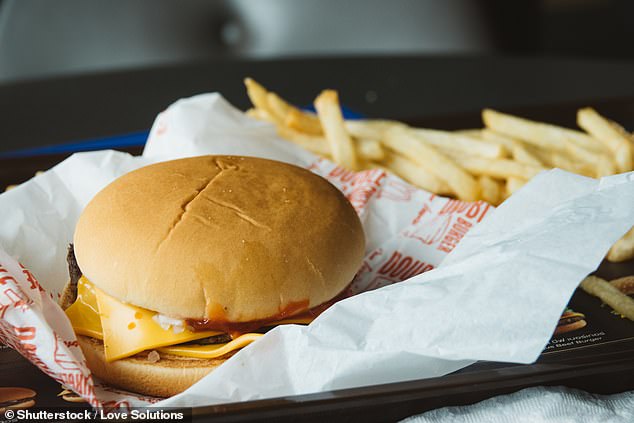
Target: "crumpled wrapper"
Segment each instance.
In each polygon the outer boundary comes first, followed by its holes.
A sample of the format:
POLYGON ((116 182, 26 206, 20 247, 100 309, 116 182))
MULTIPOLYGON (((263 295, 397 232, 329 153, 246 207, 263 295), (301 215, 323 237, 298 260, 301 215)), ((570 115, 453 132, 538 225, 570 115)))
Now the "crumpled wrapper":
POLYGON ((152 404, 163 406, 197 406, 250 400, 441 376, 480 360, 531 363, 539 356, 551 336, 562 311, 579 282, 597 267, 610 246, 634 224, 634 172, 595 180, 557 170, 542 173, 495 210, 484 202, 469 203, 440 197, 415 188, 381 169, 352 173, 280 139, 272 126, 246 117, 217 94, 205 94, 176 102, 156 118, 142 158, 111 151, 79 153, 0 197, 0 340, 14 347, 52 377, 75 390, 95 406, 130 407, 152 404), (68 320, 55 302, 68 278, 64 256, 80 212, 93 195, 118 176, 148 163, 203 154, 227 154, 257 156, 293 163, 319 173, 346 194, 362 220, 367 239, 366 257, 351 287, 359 294, 335 304, 308 326, 288 325, 278 327, 247 347, 182 394, 163 400, 130 394, 105 386, 90 375, 68 320))

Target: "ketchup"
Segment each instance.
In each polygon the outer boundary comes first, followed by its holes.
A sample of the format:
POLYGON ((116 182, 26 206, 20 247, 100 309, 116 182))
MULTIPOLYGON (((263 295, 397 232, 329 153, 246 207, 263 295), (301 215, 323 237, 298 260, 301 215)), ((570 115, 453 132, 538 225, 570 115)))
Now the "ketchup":
POLYGON ((246 333, 252 332, 260 328, 273 325, 277 322, 291 317, 296 318, 315 318, 332 305, 337 302, 352 295, 349 284, 342 292, 333 298, 321 304, 307 310, 308 300, 299 301, 290 303, 277 314, 264 319, 255 320, 246 322, 232 322, 223 320, 206 318, 202 319, 186 319, 186 324, 193 332, 210 330, 221 331, 227 333, 234 338, 246 333))

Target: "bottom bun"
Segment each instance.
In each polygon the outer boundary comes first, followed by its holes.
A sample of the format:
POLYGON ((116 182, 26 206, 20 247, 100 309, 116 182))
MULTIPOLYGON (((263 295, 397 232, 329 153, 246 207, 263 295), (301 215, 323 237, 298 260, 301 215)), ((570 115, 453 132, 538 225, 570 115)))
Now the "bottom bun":
MULTIPOLYGON (((6 410, 13 409, 23 409, 31 407, 35 405, 35 399, 37 393, 31 389, 19 387, 0 387, 0 413, 4 413, 6 410)), ((5 421, 12 421, 10 418, 5 421)))
POLYGON ((557 326, 556 331, 555 329, 554 335, 558 335, 561 334, 580 329, 586 326, 587 322, 584 320, 580 320, 569 324, 557 326))
POLYGON ((162 397, 167 397, 175 395, 185 390, 215 369, 232 356, 234 352, 229 353, 220 358, 212 359, 203 359, 183 357, 167 354, 160 354, 160 360, 152 363, 148 358, 149 352, 143 352, 127 358, 111 362, 105 362, 104 346, 101 341, 93 338, 77 335, 79 344, 84 354, 88 366, 94 375, 111 386, 141 394, 162 397))

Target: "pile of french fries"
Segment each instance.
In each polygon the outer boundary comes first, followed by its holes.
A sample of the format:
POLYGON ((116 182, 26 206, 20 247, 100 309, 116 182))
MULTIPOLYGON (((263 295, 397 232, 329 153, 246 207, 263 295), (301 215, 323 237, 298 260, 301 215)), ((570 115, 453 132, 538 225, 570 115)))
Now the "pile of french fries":
MULTIPOLYGON (((533 121, 487 109, 481 111, 485 128, 457 131, 447 131, 411 127, 398 121, 373 119, 355 120, 344 119, 337 92, 333 90, 323 90, 314 101, 316 113, 307 112, 296 107, 248 77, 245 83, 253 108, 246 111, 250 116, 273 123, 281 137, 350 170, 382 168, 427 191, 468 201, 483 200, 497 206, 539 172, 555 167, 594 178, 634 170, 634 136, 590 108, 578 109, 577 122, 583 131, 575 130, 533 121)), ((634 257, 634 228, 612 247, 607 258, 612 261, 624 261, 634 257)))

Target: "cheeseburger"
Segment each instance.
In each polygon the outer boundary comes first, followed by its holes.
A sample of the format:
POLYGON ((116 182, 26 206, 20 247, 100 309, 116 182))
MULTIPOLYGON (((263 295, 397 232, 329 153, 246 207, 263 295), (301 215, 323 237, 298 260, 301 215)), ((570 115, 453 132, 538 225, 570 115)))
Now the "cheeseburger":
POLYGON ((269 327, 286 323, 307 323, 336 300, 344 296, 364 254, 364 235, 358 216, 341 192, 324 179, 304 169, 271 160, 230 156, 203 156, 160 163, 141 168, 118 178, 95 196, 81 214, 74 235, 74 248, 69 249, 70 282, 65 293, 63 305, 75 331, 89 367, 95 375, 113 386, 144 394, 165 397, 181 392, 224 362, 239 349, 254 341, 269 327))
POLYGON ((558 335, 569 332, 577 330, 583 328, 587 325, 584 314, 576 312, 574 310, 567 308, 559 319, 554 335, 558 335))

